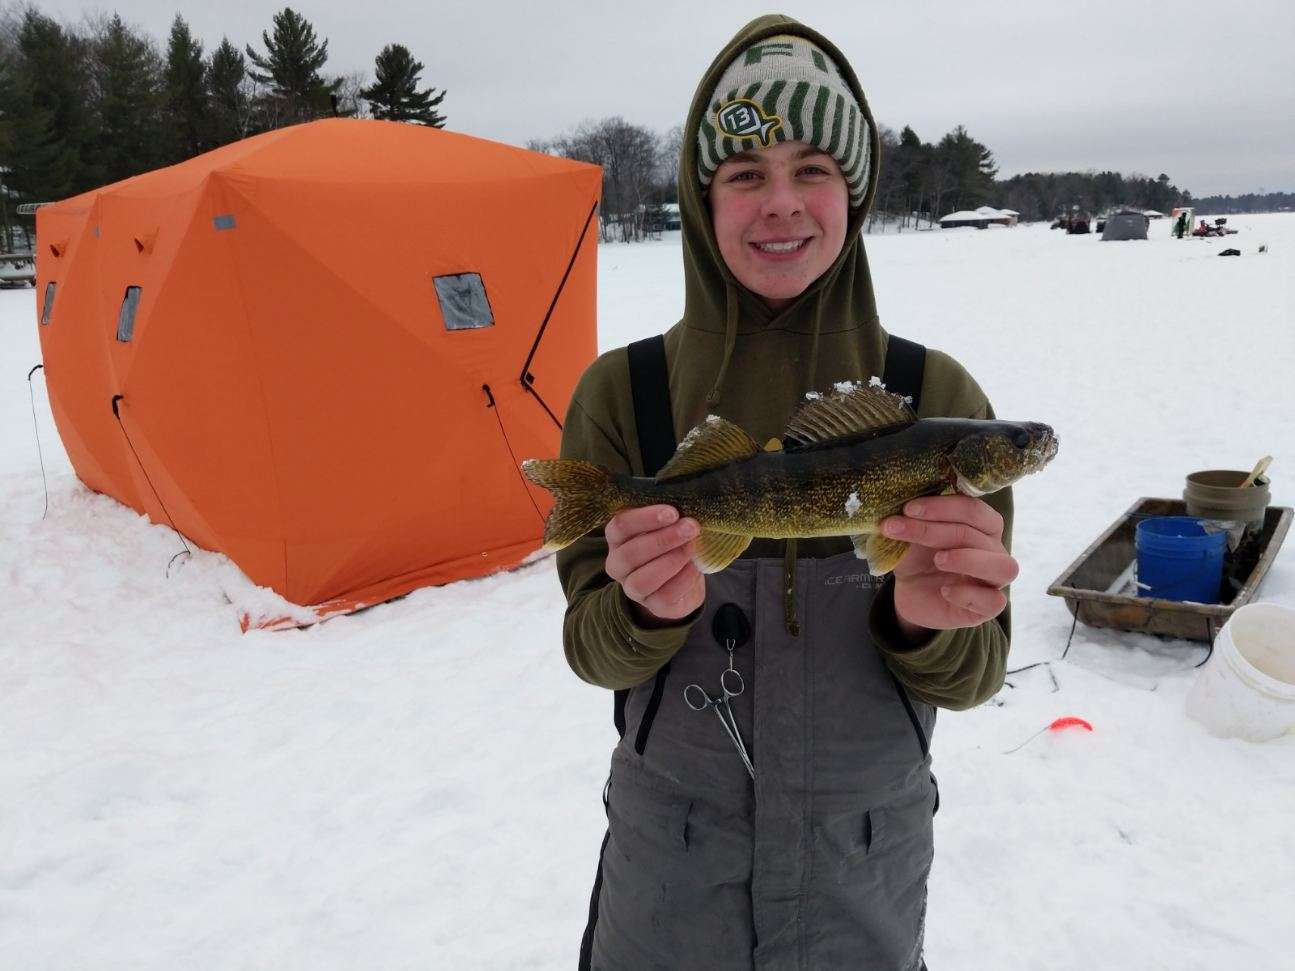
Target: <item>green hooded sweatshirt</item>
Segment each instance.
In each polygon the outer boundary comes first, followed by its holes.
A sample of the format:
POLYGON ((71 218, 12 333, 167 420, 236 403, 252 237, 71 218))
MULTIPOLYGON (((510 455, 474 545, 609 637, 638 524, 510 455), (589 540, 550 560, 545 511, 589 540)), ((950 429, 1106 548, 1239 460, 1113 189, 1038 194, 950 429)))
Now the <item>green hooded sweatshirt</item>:
MULTIPOLYGON (((861 229, 876 191, 880 147, 875 123, 858 80, 844 55, 827 38, 783 15, 758 17, 739 32, 708 68, 695 94, 686 124, 679 179, 686 300, 683 317, 664 334, 676 441, 710 414, 718 414, 744 428, 756 442, 779 436, 803 395, 845 380, 865 380, 882 372, 889 336, 879 323, 861 229), (835 59, 868 120, 872 143, 869 187, 860 206, 851 210, 843 249, 832 266, 787 307, 776 312, 736 280, 721 257, 705 195, 697 176, 697 133, 711 93, 730 61, 749 45, 776 34, 800 34, 835 59)), ((564 625, 564 649, 571 668, 585 681, 611 689, 629 688, 651 678, 683 645, 695 615, 669 626, 647 629, 636 623, 624 591, 604 571, 607 543, 599 530, 557 553, 558 571, 568 602, 564 625)), ((930 704, 956 710, 981 704, 1001 688, 1009 645, 1009 610, 975 628, 933 632, 923 644, 911 645, 899 631, 894 612, 893 577, 889 577, 875 599, 868 632, 897 679, 913 694, 930 704)), ((576 388, 564 423, 561 457, 594 462, 616 472, 643 475, 625 347, 603 354, 587 368, 576 388)), ((980 387, 951 356, 928 348, 918 417, 994 418, 994 413, 980 387)), ((755 540, 743 557, 779 557, 793 571, 796 557, 826 557, 852 549, 847 537, 792 541, 755 540)), ((1010 549, 1013 498, 1008 488, 985 498, 1005 519, 1004 544, 1010 549)))

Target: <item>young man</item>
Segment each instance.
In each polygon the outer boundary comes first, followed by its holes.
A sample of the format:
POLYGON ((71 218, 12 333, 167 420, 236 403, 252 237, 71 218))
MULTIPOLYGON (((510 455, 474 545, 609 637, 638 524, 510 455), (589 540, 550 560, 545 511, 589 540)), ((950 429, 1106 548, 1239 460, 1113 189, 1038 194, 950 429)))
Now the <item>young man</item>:
MULTIPOLYGON (((579 966, 603 971, 843 968, 912 971, 920 968, 936 791, 928 750, 937 706, 961 710, 986 700, 1001 686, 1010 635, 1005 587, 1018 572, 1010 553, 1011 495, 1006 489, 983 500, 960 496, 924 497, 884 524, 884 532, 914 545, 884 583, 872 579, 845 538, 755 543, 723 572, 703 577, 689 561, 697 524, 662 506, 628 510, 557 555, 568 602, 563 641, 572 670, 591 683, 617 690, 621 742, 614 751, 606 799, 609 820, 579 966), (730 665, 746 688, 730 700, 738 732, 755 766, 752 774, 714 711, 692 709, 683 692, 694 683, 713 696, 730 665)), ((839 49, 817 33, 781 15, 752 22, 721 52, 702 80, 688 118, 680 181, 686 297, 684 317, 664 335, 665 373, 657 374, 623 348, 601 356, 583 375, 566 418, 561 455, 636 474, 653 474, 662 449, 649 401, 667 402, 675 441, 712 412, 733 421, 761 442, 778 436, 805 393, 884 373, 890 339, 878 321, 860 229, 876 188, 877 130, 857 79, 839 49)), ((994 417, 979 386, 950 356, 929 349, 917 388, 919 416, 994 417)))

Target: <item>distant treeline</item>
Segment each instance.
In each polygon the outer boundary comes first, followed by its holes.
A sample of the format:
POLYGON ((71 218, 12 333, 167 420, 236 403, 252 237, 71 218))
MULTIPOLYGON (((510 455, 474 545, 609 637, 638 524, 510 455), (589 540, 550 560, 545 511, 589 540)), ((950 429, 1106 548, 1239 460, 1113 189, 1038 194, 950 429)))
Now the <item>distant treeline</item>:
POLYGON ((1237 196, 1225 195, 1216 195, 1195 199, 1193 204, 1198 212, 1213 214, 1237 214, 1288 211, 1295 211, 1295 193, 1285 192, 1273 192, 1269 193, 1248 193, 1237 196))
POLYGON ((874 211, 884 214, 898 214, 904 219, 919 215, 929 220, 949 213, 994 203, 997 167, 992 150, 972 137, 961 124, 935 142, 924 142, 909 125, 896 134, 890 127, 880 125, 881 160, 874 211))
MULTIPOLYGON (((572 130, 548 140, 528 141, 527 148, 600 165, 603 169, 602 238, 632 241, 650 233, 659 222, 653 211, 664 204, 677 202, 677 177, 683 143, 682 125, 661 134, 617 116, 583 122, 572 130)), ((940 214, 993 201, 996 169, 992 152, 959 126, 935 143, 925 143, 907 126, 899 134, 881 125, 882 162, 874 210, 887 212, 940 214)))
POLYGON ((971 210, 983 205, 1015 210, 1023 221, 1048 220, 1075 207, 1094 214, 1121 206, 1167 212, 1173 207, 1191 199, 1190 193, 1175 186, 1166 173, 1154 177, 1107 172, 1026 173, 1000 181, 992 151, 959 125, 935 143, 923 142, 909 126, 898 134, 881 125, 882 164, 875 208, 886 214, 917 215, 934 220, 955 211, 971 210))
MULTIPOLYGON (((929 223, 951 212, 987 205, 1019 211, 1023 220, 1048 220, 1075 207, 1094 214, 1119 206, 1164 211, 1191 200, 1191 194, 1175 186, 1166 173, 1153 177, 1107 172, 1030 173, 999 181, 993 152, 960 125, 933 142, 923 141, 909 125, 898 132, 884 125, 880 126, 881 160, 873 220, 929 223)), ((652 208, 677 200, 676 182, 683 137, 680 125, 661 135, 617 116, 585 123, 550 140, 528 142, 529 148, 600 165, 604 176, 602 216, 604 239, 640 239, 654 223, 652 208)))
POLYGON ((995 186, 995 205, 1012 209, 1020 213, 1022 220, 1050 219, 1062 211, 1076 207, 1091 214, 1098 214, 1117 207, 1154 210, 1167 213, 1175 206, 1193 203, 1190 192, 1178 189, 1167 174, 1161 173, 1155 178, 1136 174, 1127 176, 1116 172, 1028 173, 997 182, 995 186))
MULTIPOLYGON (((419 87, 423 65, 401 44, 388 44, 375 58, 373 80, 364 72, 327 75, 328 40, 318 38, 310 21, 290 8, 278 12, 257 43, 238 47, 226 37, 208 54, 178 13, 163 46, 116 15, 96 15, 79 24, 60 23, 32 6, 0 10, 0 250, 17 204, 57 200, 184 159, 253 134, 332 115, 372 117, 443 127, 446 118, 437 111, 445 93, 419 87)), ((18 223, 29 231, 30 218, 18 223)))
MULTIPOLYGON (((373 117, 443 127, 447 119, 437 110, 446 92, 419 86, 423 66, 402 44, 389 44, 376 56, 372 81, 366 73, 327 74, 328 43, 304 16, 285 6, 255 43, 238 46, 225 37, 208 53, 178 14, 163 45, 113 14, 90 16, 78 24, 61 23, 30 6, 0 8, 0 250, 11 226, 29 234, 32 220, 14 218, 18 203, 54 201, 184 159, 253 134, 330 115, 373 117)), ((1107 172, 1029 173, 999 181, 993 152, 959 125, 935 141, 925 141, 908 125, 897 132, 883 125, 879 132, 882 149, 874 211, 891 217, 932 220, 953 211, 989 205, 1014 209, 1026 220, 1048 219, 1074 207, 1095 213, 1119 205, 1166 210, 1192 199, 1164 174, 1154 177, 1107 172)), ((676 201, 677 170, 684 137, 680 125, 661 135, 617 116, 588 122, 550 140, 529 142, 527 147, 598 164, 604 169, 603 237, 640 238, 650 227, 662 225, 661 204, 676 201)), ((1291 208, 1295 200, 1290 192, 1198 199, 1196 207, 1219 213, 1291 208)))

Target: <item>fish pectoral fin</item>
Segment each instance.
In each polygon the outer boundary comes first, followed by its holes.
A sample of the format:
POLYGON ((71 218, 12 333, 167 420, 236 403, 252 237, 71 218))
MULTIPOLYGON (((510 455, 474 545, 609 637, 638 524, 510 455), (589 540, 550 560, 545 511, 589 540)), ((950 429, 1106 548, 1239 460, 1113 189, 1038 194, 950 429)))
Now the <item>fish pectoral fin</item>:
POLYGON ((711 415, 686 435, 670 460, 657 474, 656 481, 663 481, 717 468, 733 462, 750 458, 760 453, 759 447, 742 428, 718 416, 711 415))
MULTIPOLYGON (((875 576, 881 576, 894 570, 909 548, 910 544, 901 540, 894 539, 877 532, 867 536, 862 556, 867 559, 870 573, 875 576)), ((856 542, 856 552, 860 551, 858 540, 865 537, 857 537, 856 542)))
POLYGON ((703 574, 720 572, 741 555, 749 545, 753 537, 749 535, 723 533, 713 530, 703 529, 694 543, 693 562, 703 574))

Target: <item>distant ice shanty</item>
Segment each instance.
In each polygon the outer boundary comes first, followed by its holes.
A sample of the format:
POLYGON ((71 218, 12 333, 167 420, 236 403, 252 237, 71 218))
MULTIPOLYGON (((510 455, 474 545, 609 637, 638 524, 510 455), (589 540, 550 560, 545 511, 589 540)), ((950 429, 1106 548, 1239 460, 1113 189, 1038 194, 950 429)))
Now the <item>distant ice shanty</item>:
POLYGON ((982 206, 973 211, 964 210, 951 213, 941 218, 939 222, 942 228, 974 227, 984 229, 991 225, 1011 226, 1016 224, 1020 214, 1012 210, 1002 210, 987 206, 982 206))
POLYGON ((1144 240, 1148 238, 1149 217, 1139 210, 1121 210, 1111 214, 1105 219, 1101 237, 1103 241, 1144 240))

